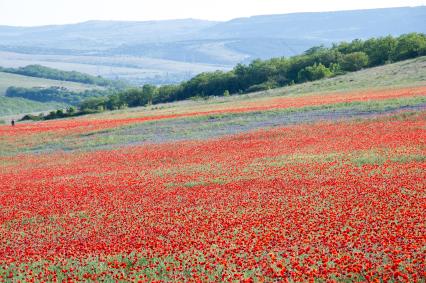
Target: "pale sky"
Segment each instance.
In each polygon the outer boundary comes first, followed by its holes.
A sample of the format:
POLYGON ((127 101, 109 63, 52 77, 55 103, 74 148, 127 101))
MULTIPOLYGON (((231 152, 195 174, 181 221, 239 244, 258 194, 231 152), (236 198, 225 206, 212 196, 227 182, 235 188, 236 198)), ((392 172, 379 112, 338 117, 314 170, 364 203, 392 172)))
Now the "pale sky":
POLYGON ((223 21, 239 17, 267 14, 278 14, 298 12, 330 11, 389 7, 415 6, 426 5, 426 0, 354 0, 350 1, 344 0, 0 0, 0 25, 27 26, 74 23, 90 20, 115 20, 138 21, 191 18, 223 21))

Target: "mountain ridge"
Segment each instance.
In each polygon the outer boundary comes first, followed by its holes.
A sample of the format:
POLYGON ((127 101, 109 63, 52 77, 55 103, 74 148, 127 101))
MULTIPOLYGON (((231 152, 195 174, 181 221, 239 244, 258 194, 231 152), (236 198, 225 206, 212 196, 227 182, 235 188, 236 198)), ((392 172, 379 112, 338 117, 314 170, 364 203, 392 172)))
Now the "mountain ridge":
MULTIPOLYGON (((0 51, 13 52, 17 54, 31 54, 38 64, 43 64, 45 55, 55 55, 55 60, 65 64, 73 64, 115 67, 119 61, 137 61, 142 58, 150 60, 167 60, 171 62, 188 64, 189 69, 184 72, 194 76, 194 69, 208 69, 212 64, 222 70, 239 63, 247 63, 257 58, 264 59, 283 56, 287 57, 299 54, 312 47, 320 45, 329 46, 335 43, 390 35, 395 36, 412 32, 426 33, 426 5, 415 7, 405 7, 322 12, 312 12, 266 15, 238 18, 223 22, 194 19, 186 19, 150 21, 105 21, 93 20, 75 24, 32 27, 20 27, 0 26, 0 51), (98 57, 95 61, 100 64, 93 63, 93 56, 98 57), (108 65, 107 61, 114 61, 114 65, 108 65), (86 56, 92 56, 90 64, 86 56), (78 60, 74 56, 80 56, 78 60)), ((139 72, 148 76, 173 77, 173 83, 184 77, 181 70, 174 71, 154 69, 150 66, 139 72)), ((111 78, 113 73, 122 79, 132 79, 136 73, 129 75, 112 69, 108 71, 91 72, 95 75, 99 75, 111 78)), ((26 60, 12 60, 0 55, 0 66, 9 67, 25 66, 26 60)), ((167 79, 158 79, 164 83, 167 79)))

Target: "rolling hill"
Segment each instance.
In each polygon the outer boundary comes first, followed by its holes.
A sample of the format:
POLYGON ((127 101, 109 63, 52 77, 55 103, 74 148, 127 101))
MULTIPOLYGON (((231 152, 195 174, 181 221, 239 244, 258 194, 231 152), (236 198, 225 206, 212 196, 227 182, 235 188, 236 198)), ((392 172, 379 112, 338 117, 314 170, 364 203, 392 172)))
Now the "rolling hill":
POLYGON ((12 86, 26 88, 39 87, 43 88, 56 87, 64 87, 71 91, 80 92, 93 89, 101 89, 103 88, 92 85, 70 82, 46 79, 32 77, 0 72, 0 117, 5 116, 14 116, 23 113, 43 112, 45 111, 54 110, 67 106, 64 104, 51 102, 47 103, 43 103, 21 98, 9 97, 5 97, 4 95, 7 89, 12 86))
POLYGON ((269 15, 235 19, 227 22, 213 22, 193 19, 141 22, 92 21, 76 24, 56 26, 28 27, 16 27, 0 26, 0 65, 7 67, 14 67, 37 63, 66 70, 76 70, 106 77, 126 79, 137 84, 148 82, 159 83, 172 83, 184 80, 198 73, 215 69, 226 70, 240 62, 248 62, 256 58, 264 59, 274 57, 296 55, 315 45, 330 45, 335 42, 345 41, 390 35, 398 35, 411 32, 426 32, 426 7, 413 7, 314 13, 301 13, 278 15, 269 15))
POLYGON ((63 87, 68 89, 72 91, 80 92, 86 90, 94 89, 95 88, 99 89, 101 88, 91 85, 79 83, 63 81, 47 79, 33 77, 14 74, 2 72, 0 72, 0 96, 4 95, 8 87, 14 86, 17 87, 29 88, 36 87, 48 88, 49 87, 63 87))

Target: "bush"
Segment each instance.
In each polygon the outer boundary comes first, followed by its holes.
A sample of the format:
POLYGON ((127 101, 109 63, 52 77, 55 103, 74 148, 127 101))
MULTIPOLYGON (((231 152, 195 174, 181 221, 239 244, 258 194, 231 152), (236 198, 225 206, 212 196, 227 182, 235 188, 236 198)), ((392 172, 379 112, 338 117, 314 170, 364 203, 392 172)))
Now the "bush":
POLYGON ((41 112, 41 114, 37 115, 38 116, 29 114, 22 117, 19 121, 28 121, 26 120, 37 121, 44 120, 44 116, 41 112))
POLYGON ((349 71, 351 72, 360 70, 368 65, 369 59, 368 55, 366 53, 362 52, 355 52, 344 55, 340 61, 339 64, 344 71, 349 71))
POLYGON ((265 91, 270 89, 277 88, 279 85, 274 81, 268 81, 264 83, 251 86, 246 90, 246 93, 256 92, 261 91, 265 91))
POLYGON ((330 69, 329 69, 322 64, 321 63, 317 64, 316 63, 312 66, 310 66, 303 69, 298 73, 298 81, 301 82, 318 80, 324 78, 332 76, 333 74, 330 69))
POLYGON ((83 92, 74 92, 62 87, 55 87, 43 88, 37 87, 33 88, 9 87, 6 91, 5 96, 10 97, 19 97, 35 101, 42 102, 57 102, 64 103, 72 105, 77 105, 85 100, 94 97, 98 97, 110 95, 110 91, 102 90, 87 90, 83 92))
POLYGON ((400 37, 398 41, 393 55, 393 59, 398 61, 413 58, 420 56, 426 55, 426 36, 423 34, 413 33, 411 34, 407 34, 400 37))

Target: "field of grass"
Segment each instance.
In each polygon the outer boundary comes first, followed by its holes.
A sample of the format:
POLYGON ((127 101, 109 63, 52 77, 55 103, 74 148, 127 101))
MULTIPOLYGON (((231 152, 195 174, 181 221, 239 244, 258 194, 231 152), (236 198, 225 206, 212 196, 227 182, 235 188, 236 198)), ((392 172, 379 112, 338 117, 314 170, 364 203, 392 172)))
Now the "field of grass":
POLYGON ((78 83, 61 81, 39 78, 32 77, 0 72, 0 96, 4 95, 7 89, 12 86, 25 88, 40 87, 46 88, 54 86, 60 87, 64 87, 72 91, 80 92, 86 90, 97 88, 96 86, 78 83))
MULTIPOLYGON (((262 103, 268 103, 271 98, 308 96, 311 95, 326 95, 336 93, 359 91, 365 91, 387 89, 396 89, 415 86, 426 86, 426 57, 420 57, 415 59, 364 70, 332 78, 296 85, 243 95, 233 95, 229 97, 211 97, 207 99, 191 100, 182 101, 174 103, 161 104, 150 107, 145 107, 126 109, 122 111, 107 112, 96 117, 128 117, 157 114, 174 114, 192 111, 204 111, 215 110, 230 107, 237 107, 247 103, 255 104, 262 103)), ((426 94, 425 90, 421 94, 426 94)))
POLYGON ((42 103, 20 98, 12 98, 4 97, 7 88, 12 86, 28 88, 37 87, 42 87, 46 88, 54 86, 64 87, 70 90, 78 92, 86 90, 95 89, 93 88, 99 89, 100 87, 85 84, 38 78, 0 72, 0 117, 8 116, 13 117, 20 117, 19 113, 28 113, 54 110, 65 107, 64 104, 58 103, 42 103))
POLYGON ((24 113, 43 112, 51 110, 61 109, 66 107, 66 105, 59 103, 51 102, 47 103, 43 103, 21 98, 12 98, 0 96, 0 118, 9 120, 13 118, 13 119, 18 120, 23 115, 18 113, 24 113))
POLYGON ((254 93, 240 99, 253 99, 254 97, 287 96, 298 96, 302 94, 317 93, 326 93, 362 90, 385 89, 409 86, 422 86, 426 85, 426 56, 414 59, 386 65, 367 69, 331 78, 275 89, 254 93))
POLYGON ((426 92, 424 59, 404 65, 391 65, 319 82, 237 97, 214 98, 204 101, 189 101, 116 111, 69 119, 0 126, 0 272, 0 281, 21 282, 41 281, 112 282, 303 282, 424 282, 424 272, 426 168, 426 92), (392 69, 401 72, 392 76, 392 69))

